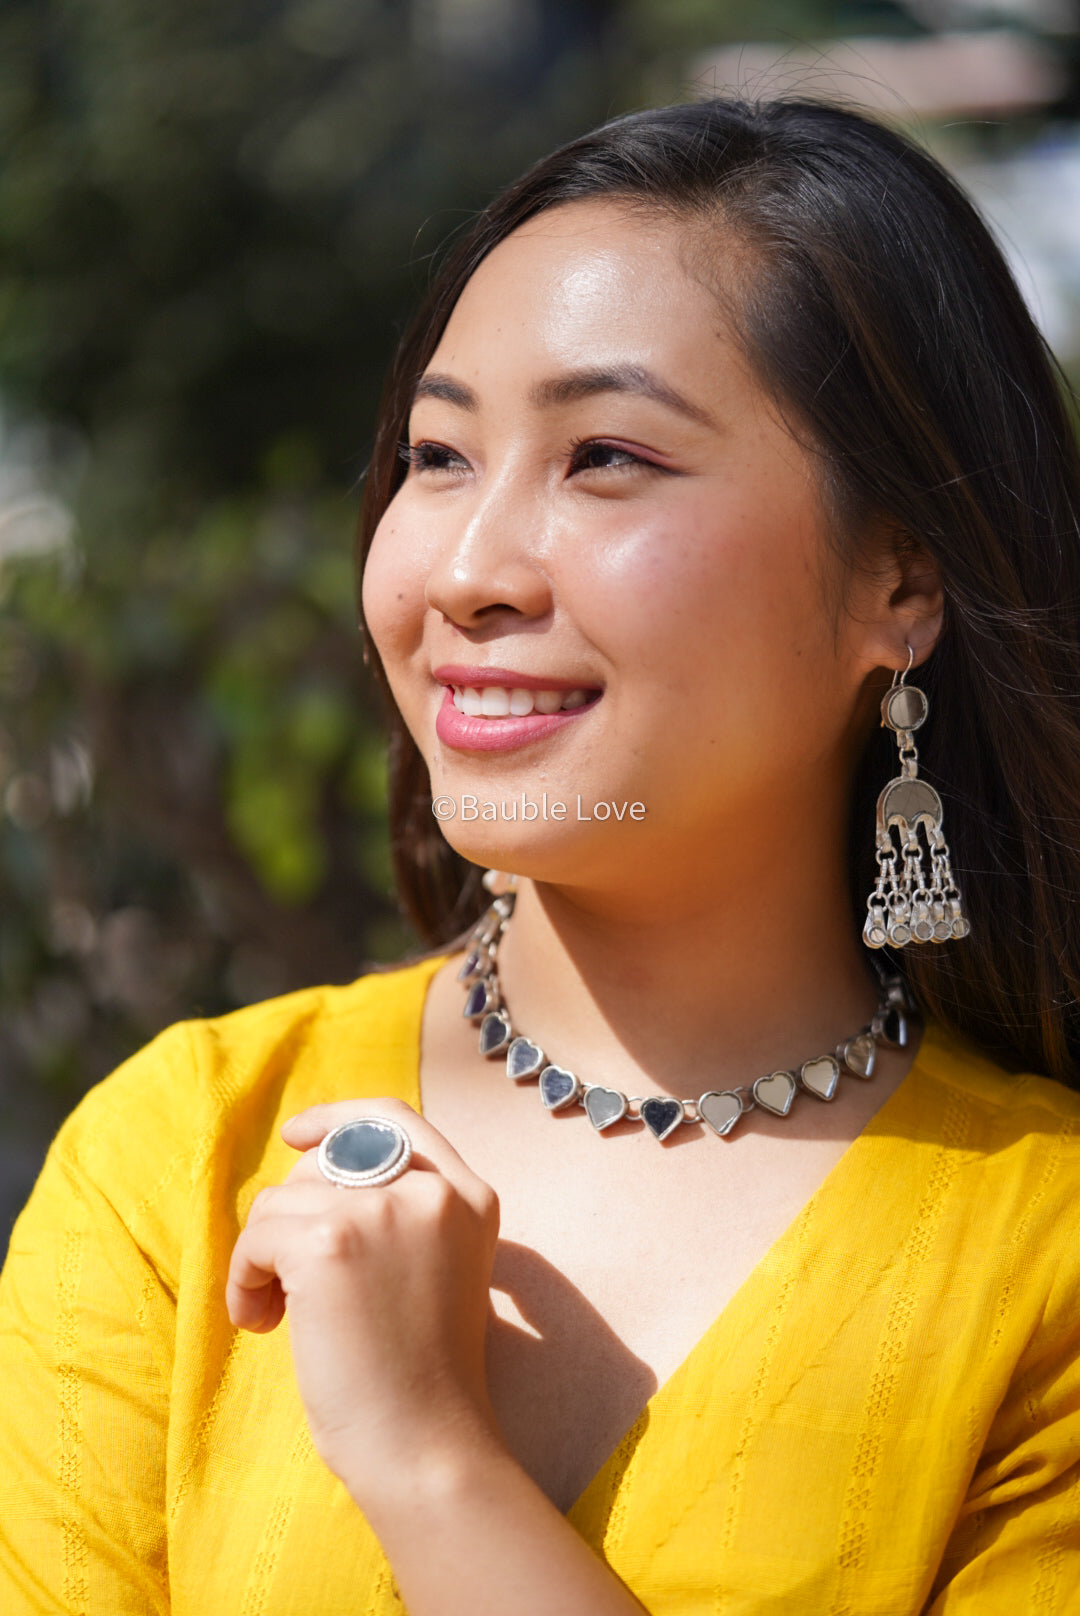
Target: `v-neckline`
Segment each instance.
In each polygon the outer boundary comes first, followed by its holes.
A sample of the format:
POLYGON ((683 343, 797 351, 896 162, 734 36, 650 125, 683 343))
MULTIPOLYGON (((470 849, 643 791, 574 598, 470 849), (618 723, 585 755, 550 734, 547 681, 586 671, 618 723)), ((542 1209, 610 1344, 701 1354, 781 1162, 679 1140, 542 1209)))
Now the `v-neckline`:
MULTIPOLYGON (((747 1309, 773 1270, 789 1261, 789 1248, 798 1244, 809 1221, 825 1206, 843 1200, 843 1182, 853 1174, 871 1141, 881 1134, 905 1102, 935 1029, 932 1022, 924 1023, 919 1046, 904 1077, 854 1138, 780 1234, 757 1261, 749 1273, 666 1380, 651 1394, 570 1506, 563 1512, 572 1522, 596 1490, 602 1487, 638 1428, 646 1429, 655 1414, 676 1397, 681 1384, 695 1373, 700 1359, 711 1353, 718 1337, 730 1328, 731 1320, 747 1309)), ((423 1116, 420 1074, 422 1024, 430 988, 437 971, 452 955, 448 953, 426 961, 431 967, 422 981, 416 1028, 414 1084, 418 1108, 423 1116)))
POLYGON ((739 1315, 752 1309, 757 1294, 791 1263, 792 1249, 798 1246, 810 1220, 831 1209, 834 1223, 846 1197, 847 1182, 859 1169, 863 1156, 877 1137, 886 1132, 894 1113, 901 1110, 921 1068, 921 1062, 931 1028, 925 1024, 918 1051, 901 1081, 852 1141, 778 1237, 770 1245, 672 1373, 649 1398, 565 1514, 573 1521, 596 1489, 603 1487, 635 1432, 646 1429, 655 1415, 676 1398, 683 1383, 696 1373, 700 1360, 713 1356, 719 1338, 735 1329, 739 1315))

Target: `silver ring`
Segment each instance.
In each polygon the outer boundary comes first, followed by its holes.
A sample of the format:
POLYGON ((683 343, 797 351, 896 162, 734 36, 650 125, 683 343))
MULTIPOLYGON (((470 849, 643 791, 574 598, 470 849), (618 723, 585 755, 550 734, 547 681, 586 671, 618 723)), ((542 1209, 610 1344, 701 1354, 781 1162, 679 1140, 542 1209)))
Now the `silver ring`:
POLYGON ((381 1117, 349 1120, 332 1130, 323 1138, 317 1153, 317 1166, 325 1178, 341 1187, 377 1186, 388 1183, 405 1172, 411 1161, 412 1143, 405 1129, 390 1119, 381 1117))

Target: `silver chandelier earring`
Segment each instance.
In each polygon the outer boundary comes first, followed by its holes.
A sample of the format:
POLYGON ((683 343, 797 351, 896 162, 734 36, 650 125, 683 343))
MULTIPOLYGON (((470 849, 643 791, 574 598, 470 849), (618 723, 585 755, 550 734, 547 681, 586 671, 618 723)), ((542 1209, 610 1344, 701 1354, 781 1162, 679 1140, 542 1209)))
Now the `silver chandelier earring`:
POLYGON ((908 667, 896 675, 881 703, 882 725, 896 733, 901 773, 887 784, 878 799, 876 821, 877 882, 869 897, 863 939, 869 948, 903 947, 911 943, 942 942, 967 936, 970 930, 950 864, 950 853, 942 829, 943 811, 939 795, 926 781, 919 778, 914 733, 928 718, 928 702, 924 692, 905 683, 915 654, 909 645, 908 667))

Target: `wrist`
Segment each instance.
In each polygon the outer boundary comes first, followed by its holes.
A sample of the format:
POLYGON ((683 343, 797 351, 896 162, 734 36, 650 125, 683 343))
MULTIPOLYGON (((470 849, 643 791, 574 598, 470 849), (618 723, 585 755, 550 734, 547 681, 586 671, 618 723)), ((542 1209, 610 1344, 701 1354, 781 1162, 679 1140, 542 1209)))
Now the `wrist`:
POLYGON ((396 1468, 389 1484, 370 1498, 356 1498, 391 1565, 403 1600, 420 1616, 479 1616, 479 1612, 520 1612, 522 1616, 547 1616, 554 1610, 573 1616, 642 1616, 639 1604, 510 1453, 496 1431, 482 1427, 471 1440, 432 1445, 422 1458, 396 1468))
POLYGON ((414 1529, 419 1516, 451 1513, 463 1502, 498 1486, 509 1470, 520 1472, 493 1419, 471 1409, 420 1423, 391 1422, 379 1441, 372 1442, 369 1427, 362 1446, 356 1442, 342 1465, 334 1465, 351 1496, 381 1539, 401 1519, 414 1529))

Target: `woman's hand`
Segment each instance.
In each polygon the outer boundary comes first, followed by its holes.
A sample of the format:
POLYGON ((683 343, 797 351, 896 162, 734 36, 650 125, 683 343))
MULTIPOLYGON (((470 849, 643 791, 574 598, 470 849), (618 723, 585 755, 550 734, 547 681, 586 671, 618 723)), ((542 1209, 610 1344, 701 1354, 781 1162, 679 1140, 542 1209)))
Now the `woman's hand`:
POLYGON ((324 1461, 341 1478, 380 1539, 408 1607, 417 1616, 550 1616, 642 1616, 639 1605, 510 1455, 498 1430, 487 1395, 484 1352, 499 1215, 497 1199, 438 1132, 400 1100, 339 1102, 312 1108, 287 1122, 282 1137, 304 1154, 283 1185, 260 1191, 231 1258, 227 1295, 230 1317, 238 1327, 265 1332, 280 1324, 287 1304, 295 1370, 313 1438, 324 1461), (339 1188, 321 1176, 313 1150, 333 1127, 360 1116, 386 1116, 404 1125, 413 1143, 412 1166, 401 1177, 376 1188, 339 1188))
POLYGON ((499 1225, 498 1197, 467 1166, 443 1137, 402 1101, 389 1099, 341 1102, 309 1108, 285 1124, 281 1136, 304 1154, 283 1184, 260 1191, 231 1258, 226 1301, 233 1324, 257 1332, 275 1329, 288 1306, 290 1340, 299 1387, 316 1448, 365 1512, 408 1494, 417 1469, 455 1463, 472 1449, 503 1448, 487 1395, 484 1357, 492 1267, 499 1225), (380 1187, 341 1188, 327 1181, 317 1167, 314 1148, 334 1126, 361 1116, 386 1116, 404 1125, 413 1143, 412 1166, 401 1177, 380 1187))

